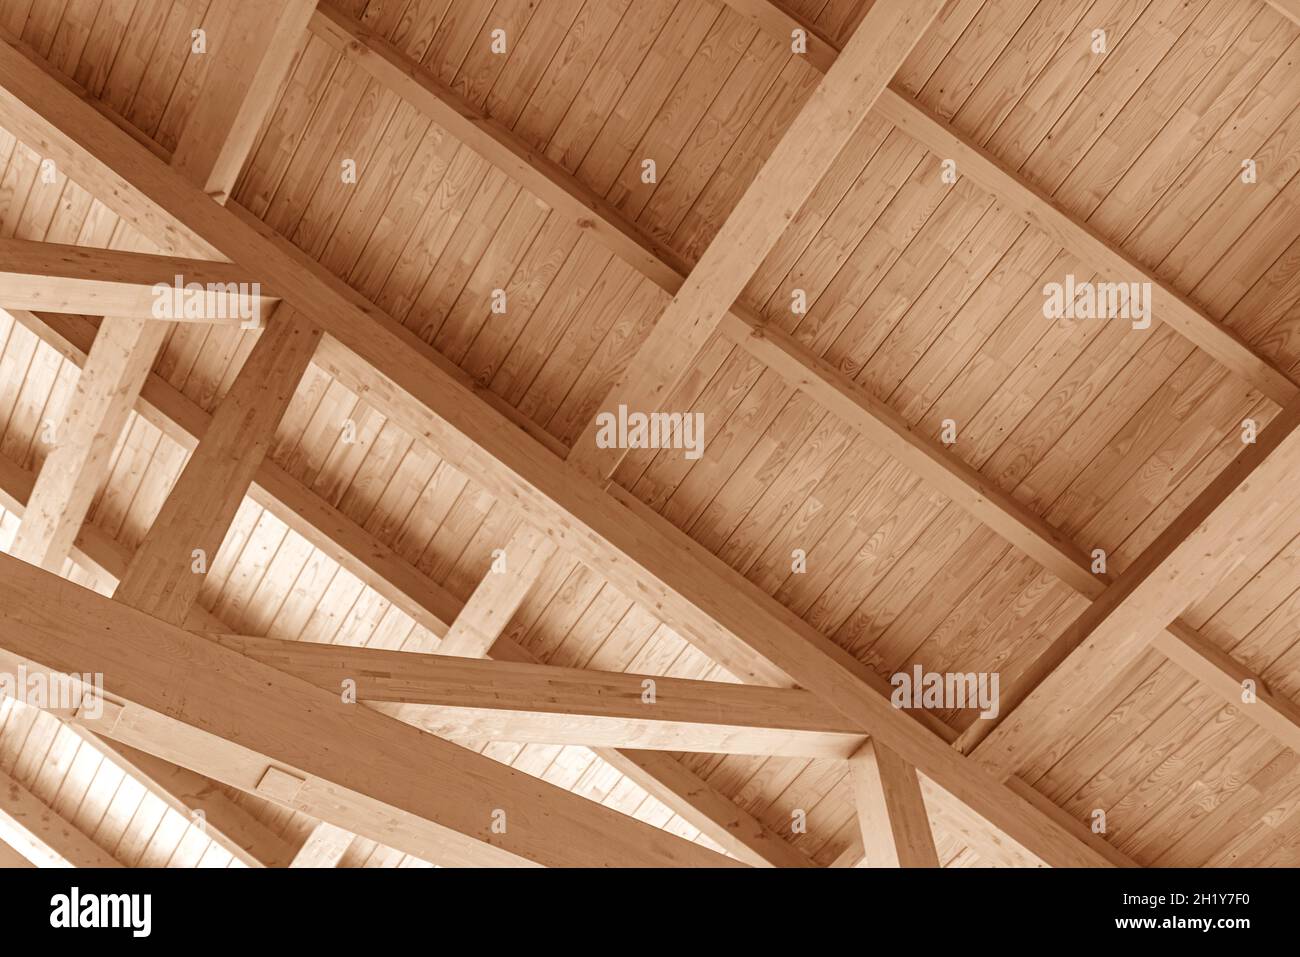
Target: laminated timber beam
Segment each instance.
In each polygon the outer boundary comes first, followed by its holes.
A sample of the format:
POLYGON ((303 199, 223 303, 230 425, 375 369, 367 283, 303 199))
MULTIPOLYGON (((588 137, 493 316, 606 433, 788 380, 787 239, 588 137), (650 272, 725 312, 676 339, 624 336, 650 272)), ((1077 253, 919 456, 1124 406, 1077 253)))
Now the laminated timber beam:
POLYGON ((248 276, 231 264, 136 252, 0 238, 0 306, 60 313, 121 316, 139 320, 187 321, 239 327, 269 315, 276 302, 254 290, 248 276), (197 284, 186 291, 183 286, 197 284))
POLYGON ((1176 616, 1225 577, 1251 542, 1258 539, 1291 498, 1295 475, 1300 471, 1300 401, 1299 397, 1284 408, 1257 437, 1167 527, 1034 663, 1045 673, 1030 694, 1005 714, 972 753, 984 766, 1000 776, 1011 775, 1051 747, 1054 740, 1093 699, 1148 648, 1154 639, 1176 616))
POLYGON ((113 595, 116 599, 173 624, 182 626, 196 602, 210 559, 216 555, 261 463, 320 339, 320 331, 299 314, 289 309, 263 331, 165 501, 113 595), (195 570, 192 556, 197 552, 202 556, 201 573, 195 570))
POLYGON ((292 868, 336 868, 355 838, 352 833, 327 822, 318 822, 305 841, 289 865, 292 868))
MULTIPOLYGON (((807 198, 811 196, 903 61, 942 7, 944 0, 876 0, 833 66, 815 88, 650 331, 597 408, 608 412, 623 408, 647 415, 661 409, 807 198)), ((575 443, 568 460, 579 472, 601 483, 611 478, 628 451, 599 441, 599 426, 594 419, 575 443)))
POLYGON ((868 740, 850 760, 852 785, 867 866, 884 867, 936 868, 940 866, 930 822, 916 770, 887 748, 868 740))
POLYGON ((14 778, 0 770, 0 821, 26 846, 21 850, 30 862, 43 866, 121 868, 121 863, 14 778))
POLYGON ((335 693, 350 679, 359 702, 405 704, 403 717, 434 733, 448 732, 474 739, 605 747, 845 759, 858 750, 865 739, 847 720, 808 691, 468 658, 238 635, 208 635, 226 647, 335 693))
POLYGON ((74 179, 113 180, 121 188, 102 199, 134 225, 165 211, 177 225, 217 245, 237 263, 254 266, 288 304, 311 316, 327 332, 321 351, 337 341, 345 365, 358 363, 359 376, 348 375, 348 386, 481 481, 486 489, 531 517, 558 544, 602 570, 614 585, 637 599, 743 680, 764 684, 798 684, 813 691, 998 828, 1053 865, 1102 865, 1117 862, 1114 849, 1068 826, 951 749, 932 728, 932 715, 909 717, 890 706, 877 675, 752 583, 668 524, 631 511, 570 468, 542 444, 521 439, 517 427, 476 394, 465 373, 254 218, 212 203, 129 135, 57 83, 8 44, 0 48, 0 118, 13 133, 59 157, 74 179))
MULTIPOLYGON (((270 461, 263 461, 249 496, 433 634, 441 636, 470 609, 371 534, 270 461)), ((663 752, 596 748, 595 753, 740 860, 755 866, 809 867, 811 860, 669 754, 663 752)), ((138 412, 184 448, 193 449, 208 429, 210 416, 158 376, 150 374, 137 405, 138 412)), ((89 320, 58 315, 43 317, 20 311, 15 318, 74 363, 82 364, 96 331, 89 320)), ((89 522, 78 537, 77 561, 114 580, 122 578, 133 555, 89 522)), ((499 634, 507 622, 492 615, 490 630, 486 618, 473 614, 479 634, 491 639, 491 657, 510 661, 537 662, 527 650, 499 634)), ((0 503, 20 513, 32 483, 31 474, 0 458, 0 503)), ((227 806, 205 809, 210 823, 232 838, 241 836, 237 815, 248 816, 238 805, 226 801, 227 806)), ((290 860, 281 847, 268 847, 269 830, 261 841, 244 843, 269 865, 290 860)), ((224 630, 222 622, 206 621, 198 605, 188 627, 224 630)), ((209 788, 204 792, 209 802, 223 800, 221 791, 209 788)), ((142 758, 165 764, 137 751, 133 769, 138 775, 142 758)), ((173 769, 199 783, 205 779, 182 768, 173 769)))
POLYGON ((624 866, 727 866, 732 860, 376 712, 345 703, 339 696, 13 558, 0 557, 0 662, 35 673, 104 675, 104 716, 87 723, 108 737, 433 862, 467 865, 624 866))
MULTIPOLYGON (((1282 369, 1255 351, 1229 328, 1216 322, 1190 300, 1106 240, 1091 227, 1061 209, 1051 197, 1005 166, 998 158, 933 115, 907 95, 889 86, 874 104, 876 113, 940 157, 955 160, 957 169, 1063 247, 1101 271, 1151 284, 1153 317, 1166 324, 1278 405, 1285 405, 1300 393, 1300 386, 1282 369)), ((788 42, 793 29, 812 30, 768 0, 723 0, 735 10, 753 19, 759 28, 788 42)), ((813 67, 826 73, 842 53, 830 57, 825 50, 835 48, 820 38, 817 55, 807 58, 813 67)), ((1274 0, 1275 4, 1294 4, 1297 0, 1274 0)))
MULTIPOLYGON (((722 320, 718 331, 863 435, 948 498, 1085 597, 1096 598, 1111 579, 1092 573, 1084 551, 1026 506, 976 470, 913 431, 904 418, 834 366, 779 329, 772 327, 748 305, 738 301, 722 320)), ((681 289, 686 270, 672 253, 648 237, 563 168, 534 153, 527 144, 433 77, 424 67, 344 13, 325 6, 312 17, 311 30, 389 90, 393 91, 584 229, 670 295, 681 289)), ((1177 622, 1157 638, 1156 648, 1235 702, 1239 666, 1219 654, 1189 626, 1177 622)), ((765 0, 729 0, 735 9, 762 22, 772 34, 788 38, 793 29, 806 30, 809 60, 824 72, 837 55, 834 46, 765 0)), ((1264 692, 1247 715, 1300 751, 1300 713, 1285 700, 1264 692)), ((467 631, 471 616, 452 648, 472 639, 467 631)), ((975 745, 970 734, 958 739, 959 750, 975 745)), ((505 581, 492 583, 493 590, 506 588, 505 581)), ((469 654, 448 648, 445 654, 469 654)))

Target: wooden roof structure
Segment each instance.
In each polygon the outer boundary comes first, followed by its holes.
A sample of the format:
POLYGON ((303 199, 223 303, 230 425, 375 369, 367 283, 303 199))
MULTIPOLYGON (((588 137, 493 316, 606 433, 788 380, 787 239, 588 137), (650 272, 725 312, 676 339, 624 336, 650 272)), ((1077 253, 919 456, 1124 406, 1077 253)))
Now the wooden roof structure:
POLYGON ((72 699, 0 698, 0 863, 90 866, 1293 866, 1300 862, 1300 104, 1300 3, 1292 0, 99 0, 0 0, 0 672, 70 688, 72 699), (606 439, 606 417, 629 412, 701 422, 703 447, 606 439), (933 674, 950 693, 898 705, 898 689, 933 674), (951 696, 965 678, 993 684, 994 706, 951 696), (1053 283, 1067 289, 1069 316, 1049 315, 1053 283))

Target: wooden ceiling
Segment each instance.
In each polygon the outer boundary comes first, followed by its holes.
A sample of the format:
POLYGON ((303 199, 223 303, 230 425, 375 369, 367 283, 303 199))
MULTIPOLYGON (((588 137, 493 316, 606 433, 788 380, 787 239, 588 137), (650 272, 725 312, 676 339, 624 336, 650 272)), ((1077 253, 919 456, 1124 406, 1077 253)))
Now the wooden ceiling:
POLYGON ((647 865, 652 866, 1294 866, 1300 863, 1300 386, 1300 9, 1294 0, 58 0, 0 1, 0 551, 0 670, 104 674, 103 715, 0 698, 0 861, 135 866, 647 865), (704 450, 604 448, 595 417, 616 409, 702 413, 704 450), (150 315, 153 285, 173 279, 261 284, 257 328, 215 310, 172 322, 150 315), (1045 287, 1071 281, 1149 283, 1152 319, 1044 319, 1045 287), (997 675, 999 707, 893 708, 891 675, 924 672, 997 675))

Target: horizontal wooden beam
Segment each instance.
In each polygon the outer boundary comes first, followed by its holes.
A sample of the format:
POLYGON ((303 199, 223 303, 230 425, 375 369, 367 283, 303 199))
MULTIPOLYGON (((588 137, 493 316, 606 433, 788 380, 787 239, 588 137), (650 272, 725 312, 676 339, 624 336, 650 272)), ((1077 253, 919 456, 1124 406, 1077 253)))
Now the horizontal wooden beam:
POLYGON ((865 738, 850 727, 847 720, 806 691, 560 667, 234 635, 210 635, 225 646, 333 692, 350 687, 359 701, 398 703, 422 707, 402 709, 427 730, 479 739, 657 750, 694 751, 845 759, 862 745, 865 738))
POLYGON ((87 724, 104 735, 432 862, 481 865, 618 866, 723 866, 729 859, 371 710, 200 637, 11 558, 0 556, 0 664, 59 675, 102 674, 106 701, 101 718, 87 724))
POLYGON ((239 267, 229 264, 145 253, 0 238, 0 306, 12 309, 234 326, 258 327, 279 300, 261 293, 260 285, 239 267))

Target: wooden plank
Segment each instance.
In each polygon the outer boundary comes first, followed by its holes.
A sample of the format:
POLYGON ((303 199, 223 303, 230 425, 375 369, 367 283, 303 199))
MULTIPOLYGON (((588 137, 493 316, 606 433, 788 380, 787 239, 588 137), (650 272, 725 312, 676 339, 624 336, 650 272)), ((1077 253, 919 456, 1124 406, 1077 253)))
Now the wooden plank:
POLYGON ((208 563, 214 560, 234 516, 273 439, 276 426, 292 398, 321 336, 319 330, 298 313, 284 312, 265 329, 161 509, 114 594, 118 600, 174 624, 183 624, 199 593, 208 563), (195 561, 202 561, 201 570, 196 570, 195 561))
POLYGON ((150 194, 143 212, 166 209, 244 264, 254 263, 285 301, 319 322, 328 334, 321 351, 337 338, 341 364, 358 364, 345 382, 367 401, 445 453, 455 466, 475 475, 489 491, 531 516, 558 544, 606 573, 615 586, 632 595, 739 677, 760 684, 798 684, 811 689, 987 819, 1053 864, 1109 864, 1107 853, 1040 812, 955 752, 931 729, 890 707, 877 676, 802 620, 676 530, 631 510, 579 476, 539 443, 524 440, 516 426, 475 393, 465 374, 257 221, 211 203, 112 122, 45 77, 39 67, 7 47, 0 47, 0 117, 20 133, 39 136, 75 175, 79 167, 109 167, 111 174, 87 174, 125 184, 121 191, 105 197, 129 221, 135 221, 137 193, 150 194))
POLYGON ((54 811, 19 782, 7 774, 0 772, 0 821, 30 844, 25 853, 39 857, 39 863, 43 866, 119 868, 123 865, 96 844, 91 839, 54 811))
POLYGON ((1035 662, 1034 669, 1041 678, 1026 697, 1003 715, 973 753, 985 766, 999 775, 1010 775, 1044 750, 1059 731, 1152 643, 1177 615, 1227 575, 1288 499, 1293 478, 1300 463, 1300 402, 1299 398, 1287 406, 1166 528, 1035 662))
POLYGON ((219 19, 219 26, 209 39, 208 56, 213 58, 199 94, 203 105, 190 114, 173 159, 173 165, 220 203, 226 202, 254 145, 262 123, 270 113, 316 5, 316 0, 283 0, 277 4, 261 0, 238 0, 214 5, 209 11, 219 19))
MULTIPOLYGON (((969 177, 1065 248, 1104 273, 1127 281, 1150 282, 1153 291, 1152 318, 1167 324, 1281 406, 1300 393, 1300 386, 1283 370, 1251 348, 1230 329, 1214 321, 1205 312, 1089 227, 1060 208, 1049 195, 1031 185, 987 150, 936 117, 909 96, 891 87, 884 90, 874 105, 877 113, 940 157, 955 160, 960 175, 969 177)), ((771 0, 723 0, 730 6, 749 17, 772 35, 788 39, 793 19, 777 10, 771 0)), ((809 57, 814 66, 823 69, 818 59, 809 57)), ((823 53, 821 60, 833 59, 823 53)))
POLYGON ((498 740, 641 749, 777 755, 844 759, 855 752, 865 740, 843 717, 805 691, 467 658, 233 635, 209 635, 226 647, 333 692, 350 686, 360 702, 385 702, 419 706, 402 709, 420 726, 435 733, 451 731, 474 740, 498 740))
POLYGON ((259 326, 262 318, 270 316, 276 301, 263 295, 239 268, 230 264, 143 253, 0 238, 0 306, 61 313, 130 317, 134 319, 191 322, 228 326, 259 326))
POLYGON ((553 866, 724 866, 730 860, 373 711, 343 702, 338 696, 14 559, 0 556, 0 660, 36 673, 104 674, 105 696, 122 710, 90 725, 120 741, 433 862, 487 865, 534 863, 553 866))
MULTIPOLYGON (((942 6, 942 0, 876 0, 837 61, 801 109, 634 356, 598 408, 608 413, 625 406, 628 411, 653 413, 662 406, 798 210, 815 189, 904 59, 942 6)), ((604 447, 597 441, 600 426, 594 420, 575 444, 568 460, 582 473, 601 482, 612 475, 628 450, 604 447)))
POLYGON ((930 823, 916 770, 887 748, 868 740, 851 758, 850 766, 859 823, 867 865, 874 867, 940 867, 930 823))
POLYGON ((486 656, 503 631, 556 550, 554 543, 531 526, 521 525, 512 537, 459 613, 439 646, 439 654, 478 658, 486 656))
POLYGON ((319 822, 309 835, 289 866, 293 868, 336 868, 355 839, 352 833, 327 822, 319 822))
MULTIPOLYGON (((369 533, 273 463, 264 461, 249 495, 357 577, 434 634, 443 636, 460 614, 463 604, 369 533)), ((598 755, 741 860, 755 866, 811 866, 809 859, 671 756, 663 753, 596 749, 598 755)), ((182 444, 192 448, 206 431, 210 417, 156 375, 149 376, 137 407, 143 416, 182 444)), ((62 316, 38 317, 20 314, 21 321, 74 362, 85 362, 85 349, 94 338, 91 323, 62 316)), ((89 524, 82 529, 84 557, 119 579, 131 559, 89 524)), ((525 648, 503 638, 494 644, 491 656, 510 661, 537 661, 525 648)), ((10 473, 4 488, 30 488, 31 478, 20 470, 6 469, 0 458, 0 480, 10 473)))

